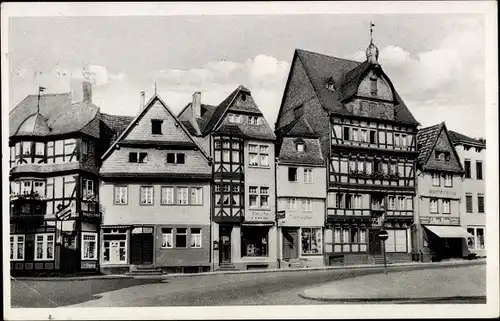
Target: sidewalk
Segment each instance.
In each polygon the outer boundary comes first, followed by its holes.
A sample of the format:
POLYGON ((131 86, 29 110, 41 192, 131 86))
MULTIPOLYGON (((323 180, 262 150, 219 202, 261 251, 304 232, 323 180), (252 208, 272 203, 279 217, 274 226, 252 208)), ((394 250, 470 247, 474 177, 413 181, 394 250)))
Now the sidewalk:
POLYGON ((308 289, 299 294, 302 298, 324 301, 339 302, 402 301, 413 301, 442 300, 450 298, 486 298, 486 264, 469 266, 457 265, 453 267, 438 269, 424 269, 393 272, 389 270, 389 274, 373 274, 344 279, 308 289))
MULTIPOLYGON (((44 280, 49 281, 71 281, 76 280, 99 279, 164 279, 182 277, 205 276, 213 275, 234 274, 270 273, 276 272, 289 273, 304 271, 331 270, 371 269, 383 271, 383 265, 343 265, 341 266, 331 266, 289 269, 271 269, 253 270, 231 271, 206 272, 200 273, 181 273, 158 275, 134 275, 134 276, 125 274, 117 275, 100 275, 78 276, 36 277, 14 277, 18 280, 35 280, 40 281, 44 280)), ((460 260, 437 262, 421 263, 417 262, 401 263, 392 264, 388 265, 389 270, 394 269, 406 269, 422 269, 438 267, 459 266, 465 266, 482 264, 486 264, 486 259, 479 259, 475 260, 460 260)))

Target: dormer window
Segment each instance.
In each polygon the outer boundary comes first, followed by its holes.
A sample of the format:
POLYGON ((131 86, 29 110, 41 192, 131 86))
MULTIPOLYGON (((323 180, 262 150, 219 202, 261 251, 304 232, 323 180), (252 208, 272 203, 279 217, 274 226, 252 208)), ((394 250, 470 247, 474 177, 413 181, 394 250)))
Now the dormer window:
POLYGON ((228 121, 231 123, 241 123, 241 115, 229 113, 228 116, 228 121))
POLYGON ((241 100, 244 101, 246 101, 246 94, 243 93, 241 96, 241 100))
POLYGON ((334 81, 332 77, 329 77, 326 81, 325 85, 328 90, 333 91, 335 90, 335 85, 334 81))
POLYGON ((248 116, 248 124, 257 125, 259 124, 259 117, 257 116, 248 116))
POLYGON ((305 144, 301 142, 300 143, 296 143, 296 148, 297 152, 304 152, 305 148, 305 144))

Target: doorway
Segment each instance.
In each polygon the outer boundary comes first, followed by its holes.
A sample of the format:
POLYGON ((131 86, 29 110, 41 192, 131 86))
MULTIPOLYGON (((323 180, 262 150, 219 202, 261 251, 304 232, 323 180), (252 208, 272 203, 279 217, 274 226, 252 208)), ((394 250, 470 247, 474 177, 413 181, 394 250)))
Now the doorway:
POLYGON ((282 229, 283 239, 283 259, 294 259, 298 258, 299 240, 298 232, 298 228, 284 228, 282 229))
POLYGON ((231 238, 232 226, 228 225, 221 225, 219 228, 219 263, 222 264, 227 264, 231 263, 231 238))
POLYGON ((140 265, 149 265, 153 264, 154 239, 153 234, 153 228, 143 228, 139 227, 133 229, 131 237, 131 247, 130 260, 131 264, 140 265))
POLYGON ((370 229, 369 232, 369 254, 372 255, 381 255, 382 253, 382 243, 378 235, 380 231, 379 229, 370 229))

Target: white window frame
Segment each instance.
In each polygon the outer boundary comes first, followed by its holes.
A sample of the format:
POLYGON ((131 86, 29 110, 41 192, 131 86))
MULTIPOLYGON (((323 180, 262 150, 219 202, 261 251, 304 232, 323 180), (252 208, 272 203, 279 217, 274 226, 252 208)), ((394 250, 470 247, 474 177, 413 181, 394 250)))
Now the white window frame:
POLYGON ((268 209, 270 206, 270 202, 269 187, 265 186, 260 186, 259 189, 259 207, 261 208, 268 209), (267 198, 267 206, 264 206, 263 203, 264 203, 262 199, 267 198))
POLYGON ((84 178, 82 179, 83 191, 83 195, 84 199, 87 199, 94 196, 95 192, 94 185, 94 181, 90 179, 84 178))
POLYGON ((174 205, 175 203, 175 187, 173 186, 161 186, 161 205, 174 205))
POLYGON ((445 174, 444 185, 446 187, 453 187, 453 175, 451 174, 445 174))
POLYGON ((446 199, 443 199, 442 202, 442 209, 443 209, 442 213, 445 214, 451 214, 451 204, 450 200, 446 199), (447 204, 447 207, 444 205, 447 204))
POLYGON ((98 234, 93 232, 82 232, 81 241, 82 241, 81 250, 81 259, 84 260, 98 260, 97 252, 98 244, 98 234), (85 244, 88 243, 92 243, 90 242, 95 242, 94 248, 92 253, 92 256, 86 257, 85 244), (93 238, 93 240, 85 240, 85 236, 89 236, 93 238))
POLYGON ((312 199, 308 198, 303 198, 301 204, 302 202, 302 211, 307 212, 312 212, 312 199))
POLYGON ((37 261, 48 261, 55 260, 55 233, 36 233, 34 239, 34 260, 37 261), (42 258, 38 258, 37 256, 38 248, 38 236, 42 236, 42 258), (49 258, 47 254, 48 251, 47 251, 49 243, 52 243, 52 258, 49 258), (52 236, 52 240, 51 242, 48 240, 49 236, 52 236))
POLYGON ((398 197, 399 210, 406 210, 406 198, 404 197, 398 197))
POLYGON ((286 199, 286 208, 289 210, 296 210, 297 208, 297 199, 292 197, 286 199))
POLYGON ((322 255, 323 253, 323 231, 321 227, 302 227, 300 233, 300 242, 301 254, 304 255, 322 255), (310 232, 311 238, 314 234, 314 238, 316 239, 317 245, 317 252, 307 251, 307 252, 303 250, 303 233, 305 232, 310 232), (318 237, 319 234, 319 239, 318 237))
POLYGON ((115 185, 114 188, 114 204, 117 205, 127 205, 128 203, 128 186, 124 185, 115 185), (119 191, 117 196, 117 190, 119 191))
POLYGON ((203 189, 202 187, 194 186, 192 187, 190 187, 190 198, 189 200, 191 205, 203 205, 203 189))
POLYGON ((438 172, 434 172, 430 175, 432 175, 432 186, 438 187, 441 185, 440 174, 438 172))
POLYGON ((430 213, 436 214, 439 213, 438 208, 438 199, 432 198, 428 201, 430 201, 429 206, 430 213), (435 211, 433 210, 435 207, 435 211), (435 206, 432 205, 435 204, 435 206))
POLYGON ((154 186, 140 186, 140 205, 153 205, 154 203, 154 186), (144 192, 144 200, 143 197, 143 190, 144 192), (146 191, 151 191, 150 193, 146 191))
POLYGON ((173 236, 173 228, 162 228, 162 241, 161 248, 166 249, 170 249, 174 247, 173 244, 174 241, 173 236), (170 237, 170 245, 169 247, 168 240, 170 237), (170 230, 170 233, 166 232, 166 230, 170 230), (163 243, 164 241, 165 239, 165 244, 163 243))
POLYGON ((11 249, 13 253, 12 258, 9 259, 12 261, 24 261, 26 248, 25 243, 26 245, 25 239, 25 235, 16 234, 12 234, 11 236, 10 234, 10 243, 11 249), (21 253, 21 257, 17 254, 19 254, 19 244, 22 244, 22 248, 23 250, 21 253), (19 237, 23 241, 19 242, 19 237))
POLYGON ((308 184, 312 184, 313 182, 313 169, 309 168, 305 168, 303 169, 304 173, 304 183, 308 184))
POLYGON ((200 228, 196 228, 197 229, 199 229, 199 233, 193 233, 193 230, 194 228, 190 228, 190 248, 202 248, 202 229, 200 228), (195 244, 193 247, 193 240, 195 244))
POLYGON ((176 204, 179 205, 188 205, 189 203, 190 194, 189 191, 189 187, 185 186, 180 186, 176 187, 176 204))
POLYGON ((396 209, 395 204, 395 197, 393 196, 388 196, 388 210, 394 210, 396 209))
POLYGON ((269 145, 248 144, 248 149, 249 161, 248 165, 252 167, 257 167, 270 168, 269 159, 269 145), (253 158, 255 158, 255 161, 252 161, 253 158))

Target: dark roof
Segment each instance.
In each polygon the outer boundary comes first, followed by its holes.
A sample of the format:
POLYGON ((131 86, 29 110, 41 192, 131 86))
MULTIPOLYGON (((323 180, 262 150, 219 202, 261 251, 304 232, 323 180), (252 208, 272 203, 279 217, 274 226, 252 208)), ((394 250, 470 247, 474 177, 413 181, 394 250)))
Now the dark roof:
POLYGON ((109 144, 111 145, 127 127, 134 118, 133 116, 115 115, 108 114, 104 113, 101 113, 101 121, 105 127, 109 129, 103 136, 109 138, 109 144))
POLYGON ((425 164, 436 142, 443 127, 444 123, 443 122, 438 124, 431 126, 419 129, 417 136, 417 143, 419 154, 417 158, 417 164, 421 165, 425 164))
MULTIPOLYGON (((302 64, 318 98, 323 108, 328 112, 343 115, 353 115, 346 108, 341 101, 352 92, 354 87, 358 85, 361 77, 368 69, 379 65, 373 65, 366 62, 362 63, 345 59, 320 54, 303 50, 297 49, 296 55, 302 64), (337 86, 337 90, 330 90, 326 88, 325 83, 330 77, 337 86)), ((394 120, 398 122, 414 125, 419 125, 398 94, 395 92, 395 105, 394 120)))
MULTIPOLYGON (((190 102, 179 112, 177 116, 179 119, 185 126, 192 135, 199 136, 190 120, 191 114, 188 110, 191 106, 192 102, 190 102)), ((209 105, 205 104, 201 104, 201 117, 197 118, 196 121, 201 132, 207 122, 210 118, 216 108, 216 106, 209 105)))
POLYGON ((44 136, 50 134, 50 130, 46 122, 46 120, 41 114, 37 113, 25 119, 25 121, 20 125, 18 130, 16 134, 19 135, 25 135, 44 136))
MULTIPOLYGON (((9 136, 14 136, 23 122, 29 117, 37 113, 38 95, 29 95, 9 112, 9 136)), ((55 119, 60 109, 64 108, 71 104, 71 95, 68 93, 61 93, 59 94, 48 94, 40 95, 39 110, 40 114, 46 119, 49 125, 51 120, 55 119)), ((72 128, 73 132, 81 128, 72 128)))
POLYGON ((485 140, 476 139, 459 133, 454 131, 448 130, 449 134, 452 141, 454 145, 459 144, 467 144, 478 145, 486 147, 486 143, 485 140))
POLYGON ((226 111, 241 89, 245 87, 239 86, 224 100, 213 110, 207 119, 202 130, 205 135, 211 132, 219 121, 224 115, 226 111))
POLYGON ((281 128, 277 131, 277 136, 296 137, 303 137, 318 138, 319 136, 312 128, 305 117, 301 117, 294 120, 285 126, 281 128))
POLYGON ((281 141, 279 149, 278 158, 281 163, 286 163, 308 165, 324 165, 325 161, 322 155, 320 143, 318 138, 304 138, 284 137, 281 141), (296 143, 300 141, 304 143, 305 147, 304 152, 298 152, 296 149, 296 143))

